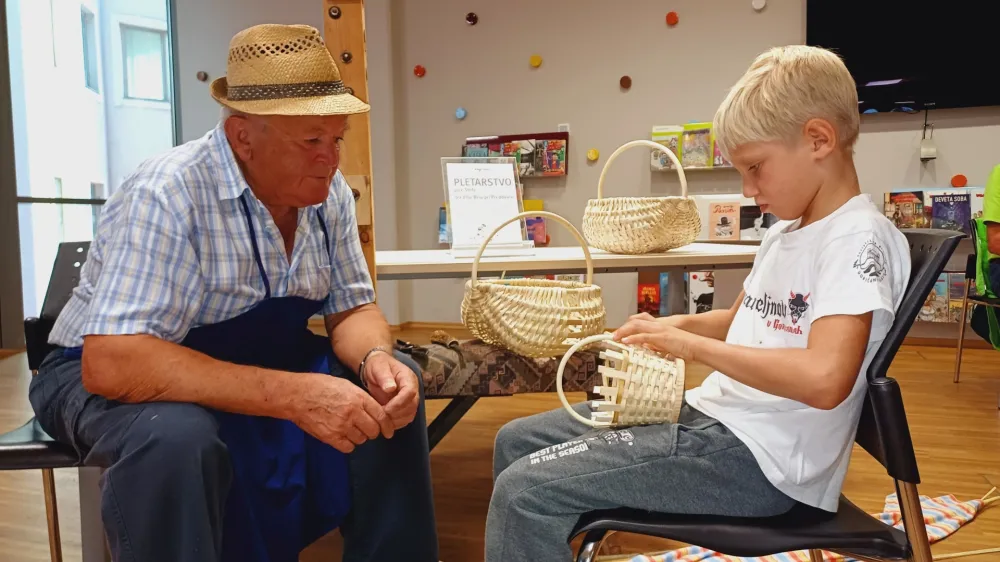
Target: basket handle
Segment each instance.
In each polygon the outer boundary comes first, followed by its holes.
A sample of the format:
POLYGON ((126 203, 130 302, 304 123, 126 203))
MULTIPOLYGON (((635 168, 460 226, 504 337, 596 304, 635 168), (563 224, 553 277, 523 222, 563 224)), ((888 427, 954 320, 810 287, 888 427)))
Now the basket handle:
POLYGON ((664 146, 650 140, 638 139, 627 143, 621 146, 612 153, 607 160, 602 170, 598 184, 598 199, 602 198, 603 194, 603 186, 607 172, 611 164, 621 153, 630 148, 638 146, 647 146, 666 153, 673 162, 677 170, 681 185, 681 197, 687 197, 688 191, 687 183, 685 173, 680 161, 675 154, 664 146))
POLYGON ((563 374, 566 366, 571 356, 581 348, 594 342, 610 340, 614 337, 612 333, 602 333, 589 336, 580 340, 569 348, 564 355, 560 363, 557 371, 556 388, 558 396, 564 407, 571 415, 579 421, 592 427, 609 427, 609 424, 598 422, 580 415, 579 413, 575 411, 566 398, 563 387, 563 374))
POLYGON ((557 214, 546 211, 526 211, 514 216, 500 224, 485 238, 478 251, 474 259, 472 268, 471 285, 475 287, 477 280, 478 264, 490 240, 504 227, 513 222, 522 218, 529 217, 541 216, 553 219, 567 227, 581 245, 584 253, 587 268, 586 279, 586 284, 592 284, 593 276, 593 266, 591 254, 588 245, 580 232, 565 218, 557 214))

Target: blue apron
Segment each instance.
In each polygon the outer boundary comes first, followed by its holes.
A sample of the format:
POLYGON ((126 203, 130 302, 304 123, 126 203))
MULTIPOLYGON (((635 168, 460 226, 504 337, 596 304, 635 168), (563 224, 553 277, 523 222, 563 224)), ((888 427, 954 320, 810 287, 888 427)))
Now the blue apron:
MULTIPOLYGON (((233 470, 233 480, 224 512, 222 562, 297 562, 301 550, 341 524, 350 506, 350 485, 346 455, 312 437, 290 421, 214 411, 219 424, 219 435, 228 448, 233 470)), ((264 299, 247 312, 225 321, 192 329, 181 344, 222 361, 292 372, 330 373, 337 365, 329 339, 312 333, 308 328, 308 319, 321 310, 325 301, 293 296, 274 298, 261 258, 250 212, 245 199, 241 197, 256 261, 266 292, 264 299)), ((321 211, 318 216, 328 252, 331 246, 321 211)))

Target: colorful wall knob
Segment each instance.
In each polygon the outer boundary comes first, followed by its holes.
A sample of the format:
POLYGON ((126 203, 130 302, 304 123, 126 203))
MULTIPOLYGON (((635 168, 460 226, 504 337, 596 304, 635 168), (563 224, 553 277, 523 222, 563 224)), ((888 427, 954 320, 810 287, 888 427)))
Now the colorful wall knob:
POLYGON ((598 160, 599 156, 599 151, 596 149, 592 148, 587 151, 587 159, 592 162, 598 160))
POLYGON ((472 12, 469 12, 466 16, 466 22, 470 25, 475 25, 479 20, 478 15, 472 12))
POLYGON ((420 65, 416 65, 413 70, 414 75, 418 77, 422 77, 426 74, 426 70, 424 66, 420 65))
POLYGON ((532 55, 530 58, 530 65, 534 68, 538 68, 542 63, 542 58, 541 56, 536 54, 537 55, 532 55))
POLYGON ((455 110, 455 115, 457 119, 462 120, 467 116, 467 112, 464 108, 460 107, 455 110))
POLYGON ((968 181, 966 176, 962 174, 955 174, 951 179, 951 186, 958 188, 962 187, 966 187, 968 181))
POLYGON ((632 79, 627 75, 620 77, 620 87, 624 89, 629 89, 632 85, 632 79))
POLYGON ((666 13, 666 21, 667 25, 672 26, 676 26, 679 21, 679 17, 677 13, 673 11, 666 13))

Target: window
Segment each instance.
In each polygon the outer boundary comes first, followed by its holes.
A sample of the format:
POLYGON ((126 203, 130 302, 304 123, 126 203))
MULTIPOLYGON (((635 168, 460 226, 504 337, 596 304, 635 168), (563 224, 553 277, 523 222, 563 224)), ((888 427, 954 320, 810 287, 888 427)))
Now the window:
MULTIPOLYGON (((58 234, 61 241, 65 236, 65 226, 66 222, 65 211, 65 205, 59 205, 58 214, 58 234)), ((55 186, 55 198, 64 198, 64 188, 62 178, 58 177, 54 178, 55 186)))
POLYGON ((124 76, 124 98, 129 99, 160 101, 169 101, 169 90, 167 44, 167 35, 165 31, 125 24, 121 24, 121 29, 124 76))
POLYGON ((94 14, 85 8, 81 8, 82 46, 85 81, 86 87, 96 92, 100 91, 98 75, 98 55, 96 25, 94 14))
MULTIPOLYGON (((90 186, 92 199, 105 199, 104 185, 103 183, 91 182, 90 186)), ((96 239, 96 233, 100 215, 101 207, 100 205, 94 205, 92 208, 92 239, 96 239)))

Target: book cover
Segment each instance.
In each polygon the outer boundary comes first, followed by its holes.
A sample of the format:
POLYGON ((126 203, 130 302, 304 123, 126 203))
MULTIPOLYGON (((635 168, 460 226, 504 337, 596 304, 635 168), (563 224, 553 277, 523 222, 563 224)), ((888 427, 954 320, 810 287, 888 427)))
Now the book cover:
POLYGON ((928 322, 951 322, 951 317, 948 280, 948 273, 942 273, 927 296, 918 316, 920 320, 928 322))
POLYGON ((581 284, 585 282, 585 274, 555 274, 554 277, 555 280, 567 281, 581 283, 581 284))
POLYGON ((931 195, 931 227, 937 229, 943 229, 959 231, 969 234, 969 222, 971 214, 971 208, 968 193, 955 194, 931 195))
POLYGON ((741 205, 740 208, 739 229, 740 227, 739 239, 744 240, 762 240, 766 230, 777 222, 777 217, 770 213, 762 213, 759 205, 741 205))
POLYGON ((714 292, 714 272, 709 271, 690 272, 688 288, 689 313, 701 313, 713 310, 714 292))
POLYGON ((899 228, 923 228, 930 225, 924 210, 925 204, 923 191, 900 191, 885 193, 884 198, 884 213, 899 228))
POLYGON ((712 134, 713 158, 713 167, 720 168, 733 167, 731 162, 726 159, 722 153, 716 140, 716 136, 713 128, 712 134))
POLYGON ((659 277, 660 293, 660 305, 659 316, 665 316, 669 315, 669 277, 671 275, 667 272, 661 272, 659 277))
POLYGON ((656 316, 659 314, 661 301, 660 294, 660 287, 658 283, 638 283, 637 313, 642 313, 644 312, 656 316))
POLYGON ((738 200, 724 202, 712 202, 709 209, 709 240, 738 240, 740 237, 740 204, 738 200))
MULTIPOLYGON (((653 127, 651 137, 652 141, 662 145, 667 149, 674 153, 678 160, 682 160, 682 152, 681 139, 684 131, 683 127, 674 125, 668 125, 666 126, 657 126, 653 127)), ((652 171, 656 171, 671 170, 675 168, 673 161, 662 151, 653 150, 650 157, 651 159, 650 165, 652 171)))
POLYGON ((545 140, 539 141, 542 161, 542 176, 557 176, 566 175, 566 141, 560 140, 545 140))
MULTIPOLYGON (((949 290, 951 317, 952 321, 956 323, 960 321, 962 306, 966 289, 964 273, 948 273, 949 283, 949 290)), ((972 306, 968 308, 965 321, 969 322, 971 319, 972 306)))
POLYGON ((439 221, 438 242, 442 244, 448 244, 450 240, 450 233, 447 221, 447 212, 445 206, 441 206, 439 209, 439 221))
POLYGON ((712 139, 712 123, 706 122, 704 123, 690 123, 683 126, 683 134, 681 144, 681 162, 684 167, 698 167, 703 168, 712 167, 714 153, 712 139))

